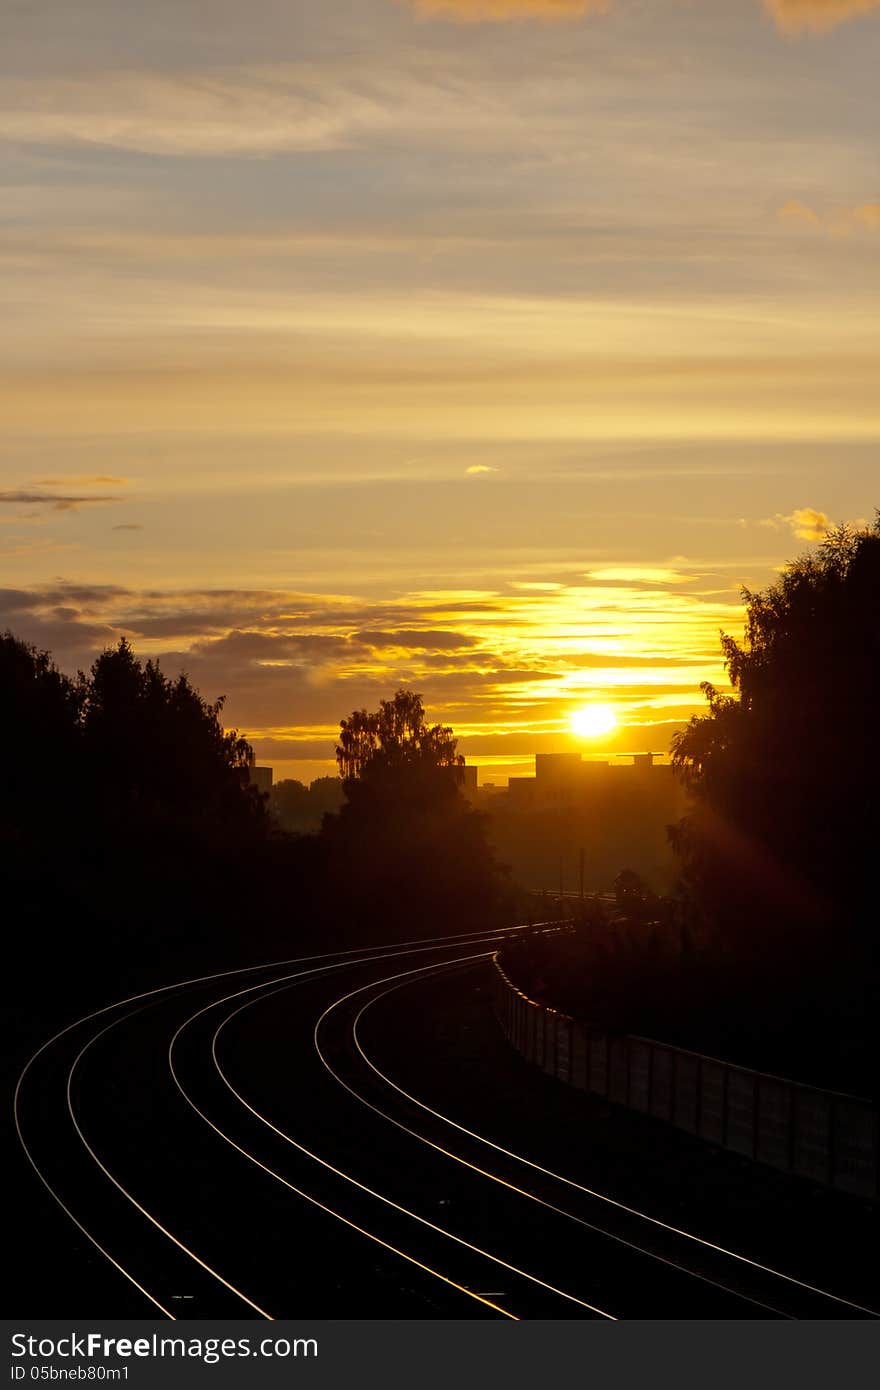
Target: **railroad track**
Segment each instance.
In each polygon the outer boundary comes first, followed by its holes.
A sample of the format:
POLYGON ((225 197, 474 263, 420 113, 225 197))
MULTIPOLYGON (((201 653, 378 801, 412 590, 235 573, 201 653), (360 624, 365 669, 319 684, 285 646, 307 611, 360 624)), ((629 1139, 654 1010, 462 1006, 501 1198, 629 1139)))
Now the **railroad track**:
POLYGON ((72 1235, 113 1271, 144 1310, 168 1317, 364 1317, 619 1318, 638 1317, 871 1317, 871 1310, 672 1226, 506 1147, 407 1091, 370 1055, 363 1036, 365 1014, 388 1006, 397 991, 425 989, 439 976, 482 968, 509 932, 492 931, 305 957, 184 981, 118 1001, 58 1031, 27 1062, 15 1091, 15 1125, 30 1167, 69 1222, 72 1235))

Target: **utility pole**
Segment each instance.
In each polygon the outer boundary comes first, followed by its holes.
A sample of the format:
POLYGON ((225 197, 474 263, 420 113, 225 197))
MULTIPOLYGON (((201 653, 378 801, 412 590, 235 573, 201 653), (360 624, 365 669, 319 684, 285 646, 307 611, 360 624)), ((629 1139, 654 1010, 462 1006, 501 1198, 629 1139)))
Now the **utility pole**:
POLYGON ((579 883, 580 899, 584 900, 584 850, 582 846, 579 855, 579 883))

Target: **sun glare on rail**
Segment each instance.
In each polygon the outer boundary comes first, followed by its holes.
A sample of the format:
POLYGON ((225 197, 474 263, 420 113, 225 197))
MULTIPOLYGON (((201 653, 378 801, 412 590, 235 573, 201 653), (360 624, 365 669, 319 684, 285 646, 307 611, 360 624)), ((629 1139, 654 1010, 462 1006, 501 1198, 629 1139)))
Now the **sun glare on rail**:
POLYGON ((576 709, 570 717, 570 726, 573 733, 580 738, 593 738, 609 733, 617 727, 617 718, 612 708, 605 704, 592 704, 576 709))

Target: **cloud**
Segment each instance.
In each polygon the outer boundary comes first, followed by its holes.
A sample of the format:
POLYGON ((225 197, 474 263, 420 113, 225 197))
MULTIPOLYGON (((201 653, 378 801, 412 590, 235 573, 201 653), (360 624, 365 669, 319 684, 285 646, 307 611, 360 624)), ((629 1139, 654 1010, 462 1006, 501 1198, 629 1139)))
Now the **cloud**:
POLYGON ((811 541, 822 540, 831 528, 832 523, 825 513, 812 508, 802 508, 794 511, 787 519, 796 538, 811 541))
POLYGON ((254 738, 280 740, 290 758, 331 755, 337 719, 355 707, 371 707, 401 684, 421 691, 428 708, 464 735, 522 732, 532 750, 542 731, 560 728, 560 711, 586 698, 611 700, 637 723, 656 719, 655 706, 678 691, 692 692, 695 706, 699 679, 724 680, 716 645, 719 625, 730 631, 738 620, 739 606, 681 588, 613 589, 589 580, 530 592, 505 583, 493 591, 423 590, 379 602, 345 595, 278 590, 128 590, 118 587, 58 582, 38 588, 0 590, 0 615, 17 635, 51 650, 62 670, 87 669, 100 649, 127 635, 141 657, 154 656, 170 676, 183 668, 207 699, 226 694, 225 718, 254 738))
POLYGON ((467 76, 468 64, 442 77, 433 58, 415 53, 398 65, 364 69, 339 59, 162 71, 153 70, 105 71, 90 75, 52 76, 38 82, 23 76, 0 78, 0 137, 22 145, 53 145, 124 150, 167 157, 255 156, 271 152, 324 152, 361 149, 391 138, 396 149, 428 137, 477 139, 495 148, 510 140, 510 100, 487 101, 467 76))
POLYGON ((0 615, 4 615, 21 614, 44 605, 45 600, 42 594, 38 592, 13 589, 0 589, 0 615))
POLYGON ((496 22, 510 20, 535 19, 547 21, 567 20, 579 17, 589 12, 606 12, 613 0, 402 0, 425 17, 456 20, 462 22, 496 22))
MULTIPOLYGON (((615 0, 401 0, 423 17, 475 23, 524 20, 561 21, 576 19, 590 13, 606 13, 615 0)), ((806 31, 816 33, 826 32, 844 21, 866 14, 880 6, 880 0, 763 0, 765 10, 774 20, 781 31, 788 34, 796 34, 806 31)))
POLYGON ((401 629, 394 631, 364 629, 353 634, 354 638, 365 645, 377 648, 388 647, 403 647, 413 650, 458 651, 472 646, 476 643, 473 637, 458 632, 442 630, 423 630, 401 629))
POLYGON ((869 202, 852 207, 838 207, 830 209, 821 215, 812 207, 795 198, 787 202, 777 210, 776 216, 779 221, 802 224, 836 235, 845 235, 860 229, 880 230, 880 202, 869 202))
POLYGON ((847 20, 880 8, 880 0, 764 0, 765 8, 783 32, 794 33, 809 31, 817 33, 824 32, 847 20))
POLYGON ((852 216, 855 221, 868 227, 880 229, 880 202, 865 203, 852 211, 852 216))
POLYGON ((613 566, 592 570, 588 573, 588 578, 595 580, 628 584, 657 584, 666 585, 684 582, 686 576, 670 568, 633 565, 613 566))
POLYGON ((821 225, 821 220, 815 210, 797 199, 792 199, 779 208, 776 215, 779 220, 786 221, 795 221, 817 226, 821 225))
POLYGON ((134 523, 122 523, 113 526, 111 529, 115 531, 141 531, 145 528, 140 524, 134 523))
POLYGON ((357 136, 388 123, 388 101, 379 93, 359 95, 326 73, 326 91, 319 91, 313 78, 291 65, 285 70, 271 69, 166 74, 158 72, 101 73, 97 78, 56 78, 39 86, 18 77, 0 82, 0 135, 16 141, 41 144, 56 143, 111 147, 161 155, 251 153, 272 150, 324 150, 349 146, 357 136))
POLYGON ((94 503, 108 503, 123 500, 115 496, 95 494, 85 495, 50 493, 22 490, 0 491, 0 505, 47 505, 56 510, 76 510, 82 505, 94 503))
POLYGON ((807 507, 794 510, 791 514, 776 514, 772 517, 762 519, 755 524, 763 528, 777 530, 788 527, 797 539, 808 541, 822 541, 834 525, 825 513, 814 508, 807 507))
POLYGON ((491 474, 500 472, 498 468, 487 465, 472 465, 465 469, 466 475, 475 476, 491 474))
POLYGON ((130 479, 109 475, 68 475, 61 477, 50 477, 34 478, 34 483, 38 486, 55 486, 68 485, 85 486, 92 485, 115 486, 123 486, 129 483, 130 479))

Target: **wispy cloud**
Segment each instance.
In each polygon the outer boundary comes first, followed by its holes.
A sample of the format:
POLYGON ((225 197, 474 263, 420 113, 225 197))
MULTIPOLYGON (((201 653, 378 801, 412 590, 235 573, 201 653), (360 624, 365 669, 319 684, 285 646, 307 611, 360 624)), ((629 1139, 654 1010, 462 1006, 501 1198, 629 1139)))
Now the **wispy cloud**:
POLYGON ((109 475, 70 475, 34 478, 34 483, 38 486, 57 486, 72 485, 81 486, 92 485, 115 486, 124 486, 129 484, 130 480, 126 478, 109 475))
MULTIPOLYGON (((82 149, 91 155, 111 149, 168 157, 254 156, 280 152, 327 153, 387 146, 395 152, 456 137, 476 149, 495 146, 542 156, 557 135, 559 100, 577 94, 589 110, 590 95, 614 87, 614 76, 592 69, 586 91, 572 59, 561 51, 554 59, 555 81, 548 82, 540 67, 518 68, 511 82, 510 53, 501 52, 493 69, 467 53, 443 48, 441 60, 428 42, 396 49, 386 61, 326 51, 301 60, 292 45, 280 43, 278 61, 255 60, 218 49, 224 61, 202 65, 191 56, 177 64, 139 65, 136 46, 124 65, 0 77, 0 136, 16 145, 82 149)), ((447 20, 459 25, 504 24, 516 32, 527 20, 544 29, 579 20, 581 28, 607 27, 602 18, 620 14, 629 46, 641 27, 651 43, 651 25, 635 0, 399 0, 416 19, 447 20)), ((784 34, 822 30, 876 8, 880 0, 767 0, 767 10, 784 34)), ((647 124, 639 113, 618 111, 615 129, 647 124)), ((51 189, 20 189, 19 197, 45 199, 51 189)), ((739 0, 758 17, 762 0, 739 0)), ((569 159, 584 159, 583 140, 569 159)), ((89 189, 91 199, 101 198, 102 189, 89 189)), ((663 116, 670 131, 671 114, 667 105, 663 116)), ((591 150, 600 135, 592 126, 591 150)), ((572 122, 581 137, 584 120, 572 122)))
POLYGON ((498 473, 500 470, 496 467, 488 465, 471 465, 464 470, 467 476, 478 476, 498 473))
MULTIPOLYGON (((604 13, 612 8, 613 0, 401 0, 420 15, 430 18, 441 18, 474 23, 526 20, 559 21, 576 19, 590 13, 604 13)), ((880 0, 763 0, 764 9, 775 21, 781 31, 789 34, 826 32, 845 21, 863 15, 880 6, 880 0)), ((744 0, 753 7, 757 0, 744 0)))
POLYGON ((613 0, 402 0, 426 17, 453 19, 464 22, 485 22, 530 19, 553 21, 577 18, 589 12, 606 12, 613 0))
POLYGON ((846 234, 863 229, 874 231, 880 230, 880 202, 869 202, 847 207, 835 206, 819 212, 813 207, 797 199, 791 199, 779 208, 776 215, 778 220, 794 224, 799 223, 817 230, 836 235, 846 234))
POLYGON ((353 639, 373 648, 403 648, 416 651, 430 650, 439 651, 461 651, 476 644, 477 638, 460 632, 428 629, 421 630, 401 629, 395 631, 365 628, 353 634, 353 639))
POLYGON ((384 104, 369 96, 342 100, 342 91, 329 85, 323 96, 306 77, 290 67, 285 73, 270 69, 253 72, 230 70, 215 73, 105 72, 89 78, 55 78, 36 85, 24 79, 8 79, 0 85, 0 136, 28 143, 86 144, 167 155, 241 153, 270 150, 329 149, 347 145, 356 133, 383 121, 384 104))
POLYGON ((0 491, 0 505, 30 505, 45 506, 54 510, 65 511, 77 510, 82 505, 119 502, 121 498, 108 494, 70 494, 25 490, 15 490, 13 491, 0 491))
POLYGON ((795 34, 806 31, 816 33, 826 32, 845 21, 865 14, 880 7, 880 0, 764 0, 766 10, 770 13, 784 32, 795 34))
POLYGON ((689 576, 669 568, 633 565, 623 565, 619 566, 607 566, 589 571, 587 578, 598 581, 607 582, 648 584, 678 584, 684 582, 689 576))
POLYGON ((777 210, 777 218, 782 221, 805 223, 812 226, 821 226, 821 219, 815 210, 798 199, 791 199, 777 210))
MULTIPOLYGON (((603 13, 611 9, 613 0, 401 0, 422 15, 431 18, 444 18, 467 22, 495 22, 527 19, 549 21, 570 20, 592 13, 603 13)), ((880 5, 880 0, 763 0, 764 7, 783 32, 795 34, 805 31, 816 33, 826 32, 842 22, 867 13, 880 5)), ((755 0, 746 0, 753 5, 755 0)))
POLYGON ((85 76, 54 77, 35 82, 23 77, 0 78, 0 137, 26 145, 102 147, 170 157, 250 156, 276 152, 332 152, 374 146, 388 136, 397 148, 457 136, 487 145, 509 142, 513 92, 505 100, 499 83, 496 100, 488 101, 463 57, 441 74, 430 54, 414 52, 396 64, 363 66, 342 58, 166 72, 149 70, 105 71, 85 76))

